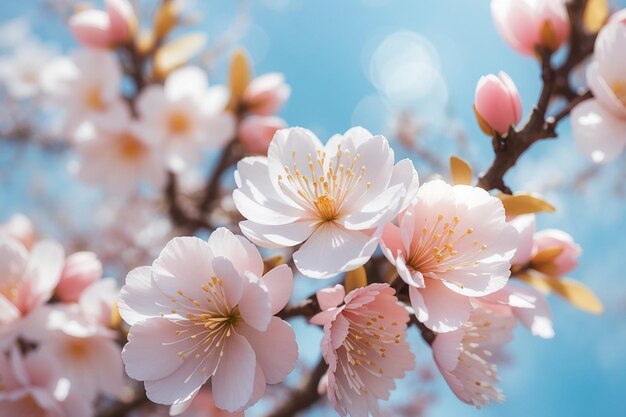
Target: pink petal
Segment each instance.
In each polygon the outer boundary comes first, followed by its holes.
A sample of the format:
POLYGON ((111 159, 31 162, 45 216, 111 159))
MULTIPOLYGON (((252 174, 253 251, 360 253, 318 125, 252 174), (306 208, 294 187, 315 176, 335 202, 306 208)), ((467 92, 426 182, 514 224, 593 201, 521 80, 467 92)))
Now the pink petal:
POLYGON ((109 33, 110 27, 110 22, 109 17, 104 11, 96 10, 85 10, 73 16, 69 19, 69 26, 72 33, 78 42, 85 46, 93 48, 108 48, 112 45, 112 40, 109 33))
POLYGON ((140 321, 152 317, 157 317, 162 313, 168 313, 167 308, 171 303, 169 299, 155 286, 152 280, 152 271, 150 267, 144 266, 135 269, 128 273, 126 279, 126 283, 121 290, 118 302, 118 307, 120 315, 130 326, 140 321))
POLYGON ((223 282, 224 295, 227 303, 230 308, 234 308, 241 300, 243 292, 243 279, 230 260, 224 257, 216 257, 213 261, 212 265, 216 275, 223 282))
POLYGON ((59 244, 50 240, 46 240, 36 243, 32 250, 24 274, 24 280, 28 287, 27 293, 18 295, 24 303, 24 308, 29 310, 49 300, 55 287, 59 281, 65 260, 63 247, 59 244))
POLYGON ((432 345, 433 356, 438 366, 447 371, 453 371, 457 366, 460 353, 461 343, 465 333, 462 329, 437 335, 432 345))
POLYGON ((212 379, 212 391, 216 407, 232 412, 236 411, 246 404, 250 399, 253 392, 256 363, 256 359, 255 352, 245 337, 233 332, 225 342, 224 353, 215 374, 212 379))
POLYGON ((426 287, 421 289, 417 289, 423 299, 423 305, 413 305, 414 297, 411 297, 412 304, 415 310, 422 309, 426 309, 428 316, 424 323, 430 329, 440 333, 449 332, 455 330, 468 321, 471 309, 469 298, 451 291, 439 281, 434 279, 429 279, 426 283, 426 287))
POLYGON ((271 309, 271 314, 274 315, 281 311, 288 302, 291 296, 293 288, 293 274, 291 268, 287 265, 279 265, 271 270, 261 278, 261 282, 267 287, 269 294, 271 309))
POLYGON ((230 260, 241 275, 246 271, 251 272, 257 276, 261 276, 264 267, 262 258, 257 248, 241 236, 236 236, 226 228, 220 227, 212 233, 208 240, 208 244, 214 256, 216 257, 220 256, 230 260))
POLYGON ((319 306, 322 311, 339 306, 343 302, 345 295, 345 290, 343 285, 338 284, 333 287, 321 289, 316 294, 319 306))
POLYGON ((239 310, 244 321, 249 325, 257 330, 262 331, 266 330, 271 318, 271 310, 270 299, 267 288, 259 282, 259 278, 251 273, 247 272, 243 281, 243 293, 239 305, 239 310))
POLYGON ((299 221, 292 223, 281 225, 265 225, 246 220, 239 223, 240 228, 245 236, 254 243, 260 246, 268 248, 275 248, 290 247, 301 243, 309 237, 314 230, 317 222, 311 221, 299 221))
POLYGON ((575 107, 571 113, 572 127, 572 133, 574 137, 576 146, 583 154, 596 163, 605 163, 615 159, 622 153, 626 144, 626 121, 616 118, 609 112, 599 105, 597 100, 592 99, 584 102, 575 107))
POLYGON ((133 7, 127 0, 106 0, 106 7, 110 22, 110 28, 109 30, 111 39, 115 42, 124 42, 130 39, 131 33, 131 29, 134 24, 136 19, 133 7))

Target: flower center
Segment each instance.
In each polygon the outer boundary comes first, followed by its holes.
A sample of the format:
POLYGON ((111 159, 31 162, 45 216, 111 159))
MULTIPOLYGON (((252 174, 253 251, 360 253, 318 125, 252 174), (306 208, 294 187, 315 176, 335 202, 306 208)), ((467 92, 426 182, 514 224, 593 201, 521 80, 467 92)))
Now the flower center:
POLYGON ((170 133, 175 134, 184 134, 189 132, 191 128, 191 124, 188 116, 184 112, 180 111, 175 111, 170 114, 168 122, 170 133))
POLYGON ((77 339, 78 340, 73 340, 69 342, 67 347, 70 354, 74 359, 81 359, 85 357, 88 352, 88 348, 85 343, 81 340, 77 339))
POLYGON ((105 107, 104 102, 102 98, 101 89, 97 86, 91 86, 87 91, 85 95, 85 103, 88 108, 94 111, 102 111, 105 107))
POLYGON ((626 107, 626 82, 622 81, 617 81, 617 82, 612 83, 611 88, 615 95, 621 102, 624 107, 626 107))
POLYGON ((128 132, 124 132, 118 137, 119 143, 119 150, 121 155, 124 159, 131 160, 136 160, 146 152, 147 148, 136 136, 128 132))
POLYGON ((422 229, 418 240, 414 237, 410 250, 410 254, 406 264, 415 271, 426 272, 441 272, 448 270, 461 269, 474 266, 479 262, 474 259, 476 254, 487 249, 487 245, 481 245, 479 241, 474 239, 468 247, 466 242, 474 232, 473 228, 468 228, 462 233, 456 230, 460 221, 459 217, 454 216, 451 221, 445 221, 444 214, 439 214, 436 221, 432 226, 428 226, 428 218, 422 229), (461 254, 456 249, 463 244, 463 249, 461 254))
MULTIPOLYGON (((283 190, 315 215, 321 223, 334 221, 341 217, 342 208, 350 195, 364 179, 366 168, 362 164, 359 168, 360 155, 351 156, 350 151, 342 151, 339 145, 334 162, 328 160, 326 151, 317 150, 315 157, 310 153, 307 154, 307 167, 302 171, 295 160, 296 152, 292 152, 293 163, 292 167, 284 166, 285 175, 278 175, 278 181, 283 184, 283 190)), ((365 184, 366 189, 371 188, 371 182, 365 184)))

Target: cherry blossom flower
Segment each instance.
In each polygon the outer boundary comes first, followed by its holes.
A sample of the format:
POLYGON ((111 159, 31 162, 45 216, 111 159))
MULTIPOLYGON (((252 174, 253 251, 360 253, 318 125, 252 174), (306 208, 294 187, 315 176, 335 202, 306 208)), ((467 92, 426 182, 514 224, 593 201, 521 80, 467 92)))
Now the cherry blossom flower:
POLYGON ((172 72, 166 79, 164 85, 150 85, 142 91, 137 101, 137 108, 142 122, 155 130, 154 134, 160 135, 165 143, 168 167, 176 172, 180 172, 190 165, 198 163, 204 150, 218 149, 234 135, 234 117, 224 111, 228 101, 228 91, 222 86, 209 87, 206 73, 198 67, 185 67, 172 72))
POLYGON ((583 102, 576 106, 571 113, 572 127, 572 133, 577 147, 583 154, 596 163, 605 163, 613 160, 621 154, 626 146, 626 65, 622 52, 626 46, 626 13, 617 13, 599 33, 595 44, 593 58, 587 69, 587 83, 595 98, 583 102))
POLYGON ((106 0, 106 11, 92 9, 80 11, 69 19, 69 26, 74 36, 78 42, 87 47, 94 48, 110 48, 130 40, 137 26, 137 19, 132 6, 128 0, 106 0))
POLYGON ((62 377, 55 361, 50 360, 37 352, 31 353, 24 358, 15 347, 8 358, 4 354, 0 354, 0 409, 5 416, 83 417, 93 415, 92 405, 81 394, 80 390, 70 390, 70 382, 62 377))
POLYGON ((396 266, 400 278, 408 284, 411 303, 418 319, 431 329, 438 332, 448 332, 456 329, 468 320, 471 309, 471 298, 484 296, 505 287, 510 274, 510 259, 514 255, 518 240, 515 228, 506 223, 504 209, 500 200, 480 188, 461 185, 451 186, 438 179, 420 186, 416 201, 399 216, 399 227, 389 222, 380 241, 383 252, 389 261, 396 266))
POLYGON ((434 359, 445 380, 458 398, 465 403, 471 404, 479 408, 492 402, 504 402, 504 396, 499 388, 495 386, 499 379, 496 373, 497 369, 493 362, 500 354, 502 347, 512 339, 512 333, 515 326, 515 320, 511 315, 499 313, 498 306, 488 306, 478 305, 472 312, 469 322, 461 327, 454 331, 437 335, 432 345, 434 359))
POLYGON ((291 89, 285 82, 283 74, 279 73, 267 73, 252 80, 245 90, 243 96, 243 104, 246 111, 259 116, 270 116, 276 114, 287 100, 291 93, 291 89))
POLYGON ((126 195, 136 190, 140 182, 159 188, 164 184, 166 177, 165 165, 159 137, 154 135, 146 126, 132 120, 127 108, 118 118, 115 124, 108 126, 92 124, 84 124, 76 136, 76 149, 80 157, 80 161, 76 172, 79 177, 87 182, 104 185, 108 191, 115 194, 126 195))
POLYGON ((36 236, 34 226, 30 219, 26 216, 20 213, 18 213, 10 217, 6 223, 0 225, 0 236, 5 235, 18 241, 24 245, 30 251, 36 240, 36 236))
POLYGON ((138 268, 129 273, 119 301, 120 314, 131 327, 122 355, 129 377, 144 381, 148 398, 157 403, 175 405, 176 411, 181 413, 209 377, 212 382, 212 394, 217 407, 231 412, 238 411, 255 403, 264 392, 266 384, 279 383, 293 368, 297 358, 297 347, 293 330, 287 323, 273 316, 285 306, 291 293, 292 274, 287 265, 278 266, 263 276, 263 261, 257 249, 242 237, 221 228, 213 233, 207 242, 194 237, 181 237, 172 239, 151 266, 138 268))
POLYGON ((534 55, 536 46, 544 47, 554 52, 568 39, 570 30, 568 13, 563 0, 491 0, 491 9, 496 28, 507 44, 518 52, 525 55, 534 55))
POLYGON ((84 122, 92 122, 108 128, 115 126, 124 115, 126 105, 120 95, 122 73, 115 55, 109 51, 87 50, 79 50, 72 53, 70 57, 59 57, 51 61, 49 65, 45 67, 42 77, 42 87, 47 96, 66 113, 65 128, 68 134, 72 136, 84 122))
POLYGON ((410 160, 403 160, 394 166, 394 154, 384 136, 374 136, 364 128, 354 128, 341 135, 334 135, 325 147, 311 131, 301 128, 292 128, 278 131, 270 144, 267 158, 249 156, 238 163, 236 175, 237 188, 233 195, 236 207, 247 220, 240 223, 243 234, 259 246, 278 248, 303 244, 292 256, 296 266, 304 275, 314 278, 328 278, 363 265, 370 258, 376 247, 383 228, 416 195, 418 182, 416 173, 410 160))
POLYGON ((380 414, 378 399, 388 400, 390 391, 395 387, 394 379, 402 378, 406 372, 414 368, 415 364, 414 358, 405 339, 406 330, 409 319, 408 311, 400 304, 395 296, 395 291, 387 284, 371 284, 366 287, 355 289, 346 296, 343 286, 338 285, 333 288, 318 291, 317 296, 322 311, 311 319, 312 323, 324 326, 324 336, 321 343, 322 353, 329 368, 327 376, 327 394, 336 411, 342 416, 363 417, 380 414))
POLYGON ((59 280, 64 261, 64 252, 62 247, 54 241, 41 241, 34 245, 30 253, 20 242, 5 236, 0 236, 0 348, 8 347, 27 326, 22 326, 22 320, 49 300, 59 280))
POLYGON ((93 252, 76 252, 66 258, 64 268, 62 272, 60 280, 55 290, 55 294, 62 302, 77 302, 83 291, 91 284, 101 278, 102 274, 102 264, 93 252))
POLYGON ((493 135, 493 130, 502 135, 506 135, 511 127, 516 125, 520 122, 522 115, 522 102, 518 91, 512 79, 505 73, 501 71, 498 76, 491 74, 481 77, 476 87, 474 107, 481 128, 487 135, 493 135))
POLYGON ((43 71, 46 65, 53 59, 56 54, 54 50, 36 41, 31 40, 19 45, 11 55, 0 58, 0 81, 5 87, 10 96, 16 99, 21 100, 33 98, 39 95, 41 91, 43 71))

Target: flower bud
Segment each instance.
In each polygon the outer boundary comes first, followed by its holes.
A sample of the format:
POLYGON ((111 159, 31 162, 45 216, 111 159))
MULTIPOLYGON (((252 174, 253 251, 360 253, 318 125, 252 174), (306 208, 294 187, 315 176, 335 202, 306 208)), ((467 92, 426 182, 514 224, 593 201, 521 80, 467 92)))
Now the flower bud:
POLYGON ((137 26, 137 19, 133 7, 128 0, 107 0, 106 4, 106 8, 110 23, 109 34, 112 44, 124 43, 132 39, 137 26))
POLYGON ((21 242, 28 250, 35 244, 36 236, 33 224, 32 223, 29 218, 22 214, 15 214, 5 223, 0 225, 0 235, 6 235, 21 242))
POLYGON ((578 265, 578 258, 583 251, 580 247, 568 233, 555 229, 546 229, 538 232, 534 235, 534 258, 531 262, 534 268, 549 275, 559 277, 564 275, 575 269, 578 265), (544 259, 537 263, 537 256, 546 258, 545 254, 555 249, 554 256, 547 256, 551 259, 544 259))
POLYGON ((243 102, 246 110, 254 114, 262 116, 269 116, 277 113, 289 97, 291 92, 291 88, 286 83, 283 75, 279 73, 268 73, 253 79, 246 88, 243 97, 243 102))
POLYGON ((239 126, 238 136, 240 141, 246 148, 248 154, 259 155, 266 155, 268 150, 269 145, 276 131, 287 127, 286 123, 282 118, 276 117, 258 117, 252 116, 244 119, 239 126))
POLYGON ((556 51, 568 38, 570 29, 568 13, 563 0, 492 0, 491 9, 496 28, 509 46, 524 55, 535 55, 537 46, 543 47, 552 52, 556 51))
POLYGON ((76 252, 66 258, 65 265, 59 282, 56 288, 55 294, 62 302, 77 302, 83 291, 91 284, 101 278, 102 272, 102 265, 95 254, 91 252, 76 252))
POLYGON ((484 133, 491 136, 494 131, 504 136, 509 130, 510 127, 515 125, 520 122, 522 114, 522 105, 519 93, 514 83, 508 75, 502 71, 497 75, 491 74, 481 77, 476 87, 474 109, 479 124, 484 133))
POLYGON ((110 23, 108 15, 104 11, 96 10, 86 10, 76 14, 69 19, 69 26, 72 33, 76 39, 81 45, 92 48, 104 49, 111 47, 111 42, 109 33, 110 23))

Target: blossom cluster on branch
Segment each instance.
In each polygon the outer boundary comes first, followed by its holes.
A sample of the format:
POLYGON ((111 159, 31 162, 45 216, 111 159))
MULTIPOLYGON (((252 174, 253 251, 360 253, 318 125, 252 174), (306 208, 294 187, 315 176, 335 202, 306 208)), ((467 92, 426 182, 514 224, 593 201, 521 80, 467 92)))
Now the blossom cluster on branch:
MULTIPOLYGON (((254 407, 272 417, 290 417, 315 405, 324 395, 339 416, 417 415, 422 404, 392 408, 384 403, 401 380, 416 372, 417 361, 406 334, 417 330, 432 351, 433 363, 458 399, 479 408, 506 399, 498 384, 498 367, 518 322, 541 339, 556 336, 547 296, 552 292, 585 312, 602 313, 602 303, 586 285, 565 276, 576 268, 582 249, 566 231, 536 228, 536 216, 556 209, 536 193, 511 190, 503 177, 536 141, 557 137, 557 126, 571 114, 573 135, 580 150, 597 164, 611 161, 626 147, 626 12, 610 14, 604 2, 579 0, 492 0, 491 9, 496 28, 510 48, 539 62, 542 82, 540 97, 525 122, 520 94, 513 80, 504 72, 484 76, 477 82, 474 106, 477 123, 493 144, 494 162, 476 178, 468 161, 451 155, 450 171, 429 177, 410 159, 399 159, 387 137, 356 126, 323 142, 310 129, 289 126, 278 114, 292 91, 280 72, 253 76, 250 60, 242 49, 233 52, 225 85, 212 84, 200 58, 207 42, 203 33, 182 31, 185 2, 164 0, 148 13, 127 0, 107 0, 105 9, 78 10, 67 23, 80 48, 66 55, 21 51, 0 63, 0 80, 8 102, 36 101, 42 112, 48 105, 57 109, 53 138, 73 159, 67 168, 81 181, 100 188, 107 213, 96 217, 94 242, 64 242, 70 251, 52 239, 41 238, 29 219, 17 214, 0 227, 0 409, 12 416, 103 417, 176 415, 191 416, 242 416, 264 397, 271 400, 254 407), (318 365, 309 370, 299 362, 297 337, 290 321, 298 316, 323 330, 318 365), (327 286, 303 300, 294 299, 294 280, 326 280, 327 286), (573 86, 571 74, 586 67, 586 87, 573 86), (125 276, 125 281, 102 277, 107 267, 125 276), (302 383, 294 386, 288 375, 302 375, 302 383)), ((16 122, 2 133, 8 138, 33 135, 16 122)))

